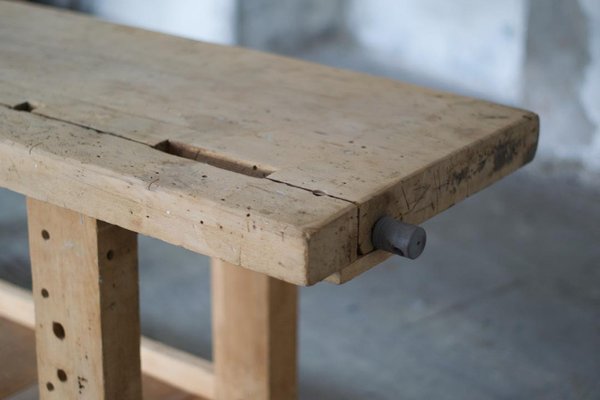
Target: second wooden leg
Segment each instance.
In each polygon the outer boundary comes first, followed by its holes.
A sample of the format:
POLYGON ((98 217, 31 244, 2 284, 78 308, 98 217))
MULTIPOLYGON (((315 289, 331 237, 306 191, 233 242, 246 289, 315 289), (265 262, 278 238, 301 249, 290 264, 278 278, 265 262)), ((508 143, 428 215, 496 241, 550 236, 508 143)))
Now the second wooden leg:
POLYGON ((36 339, 40 399, 112 399, 137 400, 141 398, 140 339, 136 234, 123 229, 65 209, 28 198, 29 233, 36 321, 36 339))
POLYGON ((227 263, 213 258, 212 274, 213 326, 213 344, 217 400, 294 400, 297 396, 297 303, 298 291, 296 286, 227 263))

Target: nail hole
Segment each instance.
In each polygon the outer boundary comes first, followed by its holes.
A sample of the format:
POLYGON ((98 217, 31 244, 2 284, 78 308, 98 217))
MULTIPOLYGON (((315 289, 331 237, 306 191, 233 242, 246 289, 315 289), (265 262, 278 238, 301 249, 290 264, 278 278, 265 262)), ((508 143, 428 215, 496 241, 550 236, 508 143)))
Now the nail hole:
POLYGON ((114 254, 113 250, 109 250, 106 255, 106 257, 108 260, 112 260, 114 258, 114 254))
POLYGON ((67 375, 65 371, 61 369, 58 369, 57 372, 58 379, 62 382, 66 382, 67 380, 67 375))
POLYGON ((57 322, 53 322, 52 327, 54 333, 56 337, 62 340, 65 338, 65 332, 64 328, 61 324, 57 322))
POLYGON ((44 288, 44 289, 41 290, 41 294, 43 298, 48 298, 49 296, 49 294, 48 290, 44 288))
POLYGON ((41 234, 43 239, 45 240, 49 240, 50 239, 50 235, 48 231, 44 229, 45 230, 42 230, 41 234))
POLYGON ((50 382, 49 381, 46 385, 47 390, 49 391, 53 391, 54 389, 54 385, 50 382))
POLYGON ((25 102, 20 103, 13 106, 13 109, 19 111, 23 111, 30 112, 32 111, 37 107, 28 101, 25 101, 25 102))

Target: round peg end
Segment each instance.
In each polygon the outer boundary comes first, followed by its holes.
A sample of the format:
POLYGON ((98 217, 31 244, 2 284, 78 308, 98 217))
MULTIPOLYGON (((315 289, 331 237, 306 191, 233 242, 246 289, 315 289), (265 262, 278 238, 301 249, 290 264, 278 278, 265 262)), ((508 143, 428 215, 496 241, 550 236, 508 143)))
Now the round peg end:
POLYGON ((386 251, 411 259, 415 259, 421 255, 426 245, 426 232, 422 227, 398 221, 393 218, 388 216, 384 216, 377 221, 372 232, 372 241, 375 248, 386 251))

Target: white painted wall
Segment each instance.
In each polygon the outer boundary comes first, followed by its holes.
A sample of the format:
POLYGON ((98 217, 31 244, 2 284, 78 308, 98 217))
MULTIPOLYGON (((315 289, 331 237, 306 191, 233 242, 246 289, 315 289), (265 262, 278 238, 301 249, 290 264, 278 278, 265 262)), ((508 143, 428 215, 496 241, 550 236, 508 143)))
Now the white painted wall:
POLYGON ((234 44, 236 37, 236 8, 237 0, 96 0, 87 0, 87 10, 107 20, 147 29, 200 40, 224 44, 234 44))
POLYGON ((290 53, 323 34, 344 24, 345 20, 343 10, 344 0, 149 0, 41 0, 65 7, 76 7, 110 21, 205 41, 224 44, 236 44, 261 49, 290 53))
POLYGON ((473 0, 351 0, 349 15, 349 28, 363 48, 383 64, 429 77, 433 84, 461 92, 532 109, 540 114, 542 125, 538 161, 564 161, 572 166, 597 175, 600 173, 600 0, 511 0, 495 1, 473 0))
POLYGON ((238 0, 239 15, 238 22, 238 39, 241 45, 249 47, 286 53, 292 53, 321 37, 324 33, 340 28, 345 22, 345 16, 343 10, 345 0, 238 0))
POLYGON ((589 172, 600 178, 599 127, 600 94, 598 82, 600 70, 598 30, 600 9, 600 0, 529 0, 530 8, 528 23, 528 40, 525 73, 523 104, 539 113, 541 118, 541 137, 538 155, 540 160, 551 161, 558 167, 580 170, 584 176, 594 178, 589 172))
POLYGON ((473 93, 509 102, 516 102, 520 95, 521 66, 523 62, 526 28, 527 1, 523 0, 486 1, 478 0, 353 0, 349 12, 351 30, 362 45, 372 50, 379 59, 407 70, 414 70, 450 85, 473 93))
POLYGON ((580 0, 581 7, 588 18, 589 40, 589 54, 590 60, 586 68, 582 85, 581 86, 581 94, 582 104, 588 117, 595 127, 590 145, 584 152, 583 156, 583 160, 586 166, 595 171, 600 171, 600 1, 596 0, 580 0))

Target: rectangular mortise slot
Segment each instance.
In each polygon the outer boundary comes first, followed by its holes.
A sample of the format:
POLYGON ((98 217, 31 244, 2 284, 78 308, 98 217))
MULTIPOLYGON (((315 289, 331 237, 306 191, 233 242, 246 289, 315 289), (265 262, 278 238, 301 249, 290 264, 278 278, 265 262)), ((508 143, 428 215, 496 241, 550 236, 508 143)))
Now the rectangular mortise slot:
POLYGON ((176 156, 208 164, 215 167, 237 173, 257 178, 264 178, 276 171, 267 169, 248 162, 232 159, 208 150, 187 144, 170 140, 164 140, 153 147, 160 151, 176 156))

